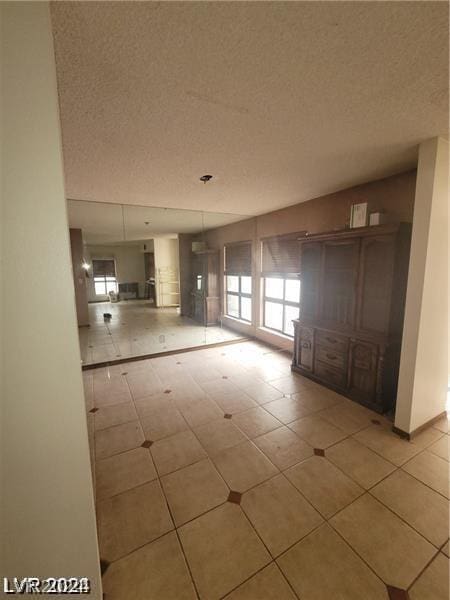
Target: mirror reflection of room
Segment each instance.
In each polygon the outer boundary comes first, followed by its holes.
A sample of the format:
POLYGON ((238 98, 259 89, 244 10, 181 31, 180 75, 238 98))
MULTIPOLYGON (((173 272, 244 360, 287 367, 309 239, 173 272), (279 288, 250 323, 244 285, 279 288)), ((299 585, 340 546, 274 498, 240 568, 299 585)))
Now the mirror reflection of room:
POLYGON ((68 208, 81 357, 83 365, 95 365, 114 362, 137 356, 152 355, 243 338, 240 333, 223 326, 220 305, 220 251, 208 247, 205 238, 205 227, 212 229, 243 217, 210 212, 206 217, 199 211, 179 210, 68 200, 68 208))

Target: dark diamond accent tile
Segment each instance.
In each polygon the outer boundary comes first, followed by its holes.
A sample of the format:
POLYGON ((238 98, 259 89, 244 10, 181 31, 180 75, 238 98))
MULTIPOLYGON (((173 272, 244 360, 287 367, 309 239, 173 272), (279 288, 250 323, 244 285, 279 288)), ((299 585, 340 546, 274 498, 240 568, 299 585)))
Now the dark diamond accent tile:
POLYGON ((93 345, 90 345, 87 347, 92 348, 93 348, 93 345))
POLYGON ((231 419, 232 417, 232 415, 227 413, 225 415, 224 413, 224 418, 227 419, 231 419))
POLYGON ((116 357, 121 357, 121 354, 116 354, 116 357))
POLYGON ((230 491, 227 501, 233 503, 240 505, 242 495, 240 492, 234 491, 230 491))
POLYGON ((93 413, 94 413, 98 411, 99 409, 95 407, 96 408, 93 408, 88 412, 93 413))
POLYGON ((176 362, 177 365, 181 365, 182 363, 179 361, 176 362))
POLYGON ((222 376, 222 379, 228 379, 228 376, 224 376, 226 375, 222 376))
POLYGON ((149 448, 154 442, 149 440, 145 440, 141 445, 141 447, 145 448, 149 448))
POLYGON ((100 559, 100 561, 101 575, 103 576, 106 572, 110 565, 111 564, 107 561, 103 559, 100 559))
POLYGON ((371 419, 371 423, 375 425, 381 425, 381 422, 379 420, 375 419, 371 419))
POLYGON ((393 586, 387 585, 386 585, 389 597, 390 600, 411 600, 407 591, 393 586))
POLYGON ((170 394, 172 390, 168 389, 167 389, 165 390, 164 391, 165 394, 170 394))
POLYGON ((125 372, 121 373, 122 376, 126 376, 128 373, 129 372, 125 372))
POLYGON ((325 450, 318 448, 314 448, 314 454, 318 456, 324 457, 325 455, 325 450))

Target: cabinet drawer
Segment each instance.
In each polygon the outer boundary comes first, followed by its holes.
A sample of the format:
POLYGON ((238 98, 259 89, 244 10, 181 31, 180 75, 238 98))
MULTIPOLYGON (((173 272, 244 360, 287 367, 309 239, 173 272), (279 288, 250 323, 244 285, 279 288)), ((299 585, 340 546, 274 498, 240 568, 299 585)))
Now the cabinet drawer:
POLYGON ((315 360, 315 372, 316 376, 320 378, 324 381, 341 388, 346 388, 347 376, 345 371, 334 368, 325 363, 324 363, 319 360, 315 360))
POLYGON ((337 369, 342 370, 346 369, 347 363, 347 352, 343 352, 319 345, 317 346, 316 355, 317 359, 332 366, 337 369))
POLYGON ((337 352, 346 354, 347 352, 349 342, 347 337, 336 334, 331 332, 316 330, 316 340, 318 345, 324 346, 337 352))

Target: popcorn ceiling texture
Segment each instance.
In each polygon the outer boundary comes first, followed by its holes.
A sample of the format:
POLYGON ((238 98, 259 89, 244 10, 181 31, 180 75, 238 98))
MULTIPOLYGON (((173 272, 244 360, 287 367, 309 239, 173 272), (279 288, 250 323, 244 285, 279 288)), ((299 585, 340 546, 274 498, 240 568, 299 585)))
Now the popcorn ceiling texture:
POLYGON ((439 2, 53 2, 52 13, 61 114, 67 197, 76 199, 229 212, 246 215, 256 215, 354 185, 414 168, 417 160, 417 143, 429 137, 446 134, 448 125, 448 3, 439 2), (205 186, 197 179, 207 172, 217 178, 205 186))

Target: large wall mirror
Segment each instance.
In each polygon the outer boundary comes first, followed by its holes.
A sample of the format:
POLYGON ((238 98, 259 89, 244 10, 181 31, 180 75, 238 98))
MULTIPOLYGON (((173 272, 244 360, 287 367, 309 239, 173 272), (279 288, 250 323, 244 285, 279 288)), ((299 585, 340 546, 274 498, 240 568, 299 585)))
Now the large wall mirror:
POLYGON ((82 365, 96 365, 141 356, 151 355, 237 339, 242 335, 222 326, 221 301, 222 287, 219 252, 206 247, 205 231, 244 219, 242 215, 237 215, 69 200, 68 211, 82 365))

